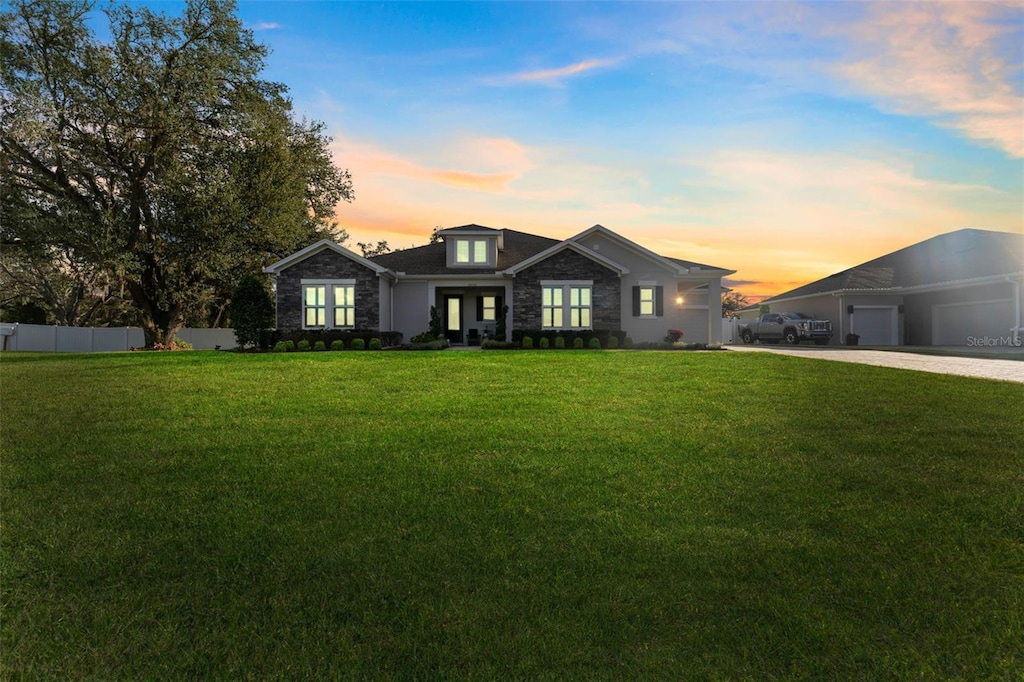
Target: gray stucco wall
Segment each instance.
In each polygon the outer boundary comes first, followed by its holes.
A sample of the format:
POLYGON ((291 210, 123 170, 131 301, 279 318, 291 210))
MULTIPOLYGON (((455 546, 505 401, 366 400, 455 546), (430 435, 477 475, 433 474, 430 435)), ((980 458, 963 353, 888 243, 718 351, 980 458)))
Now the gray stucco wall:
POLYGON ((428 330, 429 322, 429 315, 428 284, 424 281, 415 281, 399 280, 393 291, 393 308, 394 330, 402 333, 405 341, 428 330))
POLYGON ((364 266, 328 249, 301 261, 279 273, 277 277, 277 329, 302 329, 302 279, 354 279, 356 283, 356 329, 380 329, 380 288, 377 274, 364 266))
POLYGON ((513 329, 540 329, 542 325, 542 295, 540 281, 545 280, 592 280, 592 329, 621 330, 621 284, 619 274, 576 252, 566 249, 516 274, 513 286, 513 329))

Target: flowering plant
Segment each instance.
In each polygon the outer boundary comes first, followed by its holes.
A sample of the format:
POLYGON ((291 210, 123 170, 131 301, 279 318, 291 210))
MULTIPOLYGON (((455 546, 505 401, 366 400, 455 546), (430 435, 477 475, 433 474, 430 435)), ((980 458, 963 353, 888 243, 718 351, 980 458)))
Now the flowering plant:
POLYGON ((679 329, 669 329, 667 334, 664 340, 669 343, 675 343, 681 340, 684 335, 683 331, 679 329))

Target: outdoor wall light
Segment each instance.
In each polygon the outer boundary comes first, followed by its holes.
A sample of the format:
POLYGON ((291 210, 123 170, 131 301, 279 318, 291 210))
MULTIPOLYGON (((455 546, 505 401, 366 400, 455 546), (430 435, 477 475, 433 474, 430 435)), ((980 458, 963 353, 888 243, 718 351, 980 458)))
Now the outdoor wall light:
POLYGON ((684 298, 681 294, 676 297, 676 305, 681 307, 684 303, 684 298))

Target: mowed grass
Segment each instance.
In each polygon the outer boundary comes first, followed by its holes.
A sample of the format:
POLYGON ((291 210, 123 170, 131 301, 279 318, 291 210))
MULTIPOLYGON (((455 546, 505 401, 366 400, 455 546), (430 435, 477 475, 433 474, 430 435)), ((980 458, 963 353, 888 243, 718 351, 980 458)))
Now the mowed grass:
POLYGON ((2 675, 6 679, 380 678, 385 679, 1020 679, 1024 667, 1024 412, 1020 385, 765 354, 543 351, 504 353, 327 353, 244 355, 211 352, 74 355, 4 354, 0 360, 2 463, 2 675))

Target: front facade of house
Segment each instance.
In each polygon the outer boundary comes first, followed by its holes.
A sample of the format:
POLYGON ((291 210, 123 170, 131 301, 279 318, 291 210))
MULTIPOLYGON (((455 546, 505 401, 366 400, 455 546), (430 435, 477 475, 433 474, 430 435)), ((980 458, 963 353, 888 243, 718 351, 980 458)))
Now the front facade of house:
POLYGON ((857 334, 859 345, 884 346, 1024 346, 1024 297, 1021 290, 1024 279, 1024 234, 965 229, 937 236, 761 302, 736 314, 740 319, 752 319, 759 314, 760 306, 768 306, 771 312, 800 312, 832 321, 835 333, 830 344, 843 345, 848 334, 857 334))
POLYGON ((669 329, 683 329, 686 341, 705 343, 721 342, 721 279, 734 271, 660 256, 600 225, 562 241, 506 229, 470 225, 439 231, 440 242, 366 259, 329 240, 322 240, 263 269, 276 279, 278 329, 366 329, 400 332, 406 340, 429 329, 431 307, 436 307, 445 334, 453 344, 474 344, 495 333, 499 317, 507 305, 506 330, 622 330, 636 342, 661 340, 669 329))

